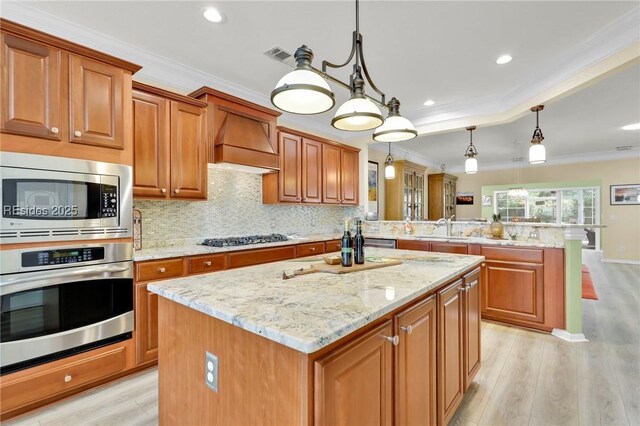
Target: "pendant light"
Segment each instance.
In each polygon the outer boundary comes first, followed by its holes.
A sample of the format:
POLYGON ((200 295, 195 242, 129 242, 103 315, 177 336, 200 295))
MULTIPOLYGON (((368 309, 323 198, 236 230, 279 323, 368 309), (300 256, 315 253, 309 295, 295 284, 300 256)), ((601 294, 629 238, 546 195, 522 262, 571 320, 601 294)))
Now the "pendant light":
POLYGON ((395 97, 388 102, 389 113, 383 125, 377 128, 373 135, 373 139, 380 142, 395 142, 407 140, 417 137, 417 132, 411 122, 407 119, 401 116, 399 111, 400 103, 395 97))
POLYGON ((476 157, 478 154, 476 147, 473 144, 472 136, 472 132, 476 129, 476 126, 470 126, 465 129, 469 131, 470 137, 470 144, 467 148, 465 155, 467 158, 465 162, 465 174, 473 174, 477 173, 478 169, 478 163, 476 157))
POLYGON ((277 84, 271 95, 271 102, 277 107, 285 111, 305 115, 322 113, 332 108, 335 104, 335 97, 328 84, 311 66, 313 55, 313 51, 304 45, 297 49, 294 55, 297 65, 295 70, 285 75, 277 84))
POLYGON ((331 123, 335 128, 346 131, 362 131, 382 127, 374 135, 375 140, 385 142, 406 140, 416 137, 417 133, 411 122, 399 115, 399 102, 394 98, 388 105, 385 100, 385 95, 372 80, 366 64, 363 52, 363 37, 359 30, 359 0, 355 0, 355 31, 353 31, 351 51, 347 59, 340 65, 323 60, 321 70, 312 66, 313 52, 304 45, 297 50, 295 56, 297 63, 296 69, 283 77, 271 94, 271 100, 274 106, 285 111, 300 114, 317 114, 332 108, 335 103, 334 96, 325 80, 328 80, 350 91, 350 99, 339 107, 331 123), (340 69, 353 62, 353 70, 348 84, 332 76, 327 72, 327 68, 340 69), (373 97, 365 92, 365 79, 370 88, 380 97, 373 97), (389 112, 386 122, 379 108, 387 108, 389 112))
POLYGON ((385 160, 385 179, 386 179, 390 180, 395 179, 395 173, 394 160, 391 153, 391 143, 389 143, 389 151, 387 156, 385 160))
POLYGON ((531 111, 536 113, 536 127, 533 133, 531 144, 529 151, 529 164, 540 164, 546 162, 546 151, 545 146, 541 143, 544 139, 543 133, 539 127, 539 111, 544 110, 544 105, 539 105, 532 108, 531 107, 531 111))

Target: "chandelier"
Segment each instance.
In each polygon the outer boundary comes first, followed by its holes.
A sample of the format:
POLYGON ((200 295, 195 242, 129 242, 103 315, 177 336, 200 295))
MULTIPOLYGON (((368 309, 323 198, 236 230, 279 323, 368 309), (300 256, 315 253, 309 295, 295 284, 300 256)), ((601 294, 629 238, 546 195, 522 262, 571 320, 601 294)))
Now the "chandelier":
POLYGON ((371 79, 363 54, 363 37, 359 30, 359 0, 355 0, 356 16, 355 29, 353 33, 351 51, 345 62, 336 64, 323 60, 321 70, 312 66, 313 54, 312 50, 304 44, 293 54, 296 61, 296 69, 282 77, 271 94, 271 103, 281 110, 297 114, 318 114, 330 110, 335 104, 335 97, 326 80, 330 81, 350 91, 350 99, 339 107, 331 122, 332 126, 340 130, 349 131, 364 131, 374 129, 373 139, 379 142, 396 142, 415 138, 418 134, 412 123, 400 114, 400 102, 394 97, 386 103, 386 96, 371 79), (348 84, 332 76, 327 72, 328 68, 338 69, 349 65, 355 57, 353 68, 348 84), (365 79, 369 86, 379 97, 374 97, 365 93, 365 79), (388 112, 387 119, 383 117, 379 107, 386 108, 388 112))

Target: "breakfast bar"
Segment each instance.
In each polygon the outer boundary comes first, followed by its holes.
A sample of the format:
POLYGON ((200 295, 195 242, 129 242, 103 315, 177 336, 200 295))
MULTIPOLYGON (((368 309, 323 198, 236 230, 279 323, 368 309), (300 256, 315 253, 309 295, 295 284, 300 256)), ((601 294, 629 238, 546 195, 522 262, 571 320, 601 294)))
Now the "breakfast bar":
POLYGON ((391 422, 393 416, 408 416, 407 423, 420 418, 446 425, 480 365, 480 329, 479 266, 485 257, 477 256, 370 248, 367 252, 368 259, 400 259, 402 264, 345 274, 313 273, 284 280, 283 275, 323 261, 320 257, 303 258, 152 283, 147 288, 159 296, 159 418, 161 424, 337 424, 370 424, 391 422))

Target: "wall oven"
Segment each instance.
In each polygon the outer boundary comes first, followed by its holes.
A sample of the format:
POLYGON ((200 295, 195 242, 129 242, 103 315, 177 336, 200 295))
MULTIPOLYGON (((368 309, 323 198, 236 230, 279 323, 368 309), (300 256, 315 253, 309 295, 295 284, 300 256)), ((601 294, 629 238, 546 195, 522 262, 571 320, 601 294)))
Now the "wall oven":
POLYGON ((93 243, 39 248, 27 248, 2 251, 0 282, 0 374, 12 372, 80 352, 131 338, 134 327, 133 296, 133 243, 119 243, 97 244, 93 243))
POLYGON ((132 236, 132 174, 130 166, 75 159, 28 154, 1 152, 0 167, 2 216, 0 222, 0 243, 13 243, 103 238, 126 238, 132 236))

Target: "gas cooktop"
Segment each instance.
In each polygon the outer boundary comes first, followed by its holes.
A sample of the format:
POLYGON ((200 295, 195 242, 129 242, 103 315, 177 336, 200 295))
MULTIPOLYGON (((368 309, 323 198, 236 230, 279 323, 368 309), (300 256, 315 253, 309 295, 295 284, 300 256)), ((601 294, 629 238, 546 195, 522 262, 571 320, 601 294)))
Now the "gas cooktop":
POLYGON ((255 244, 288 241, 288 239, 285 235, 279 234, 271 234, 267 235, 256 235, 236 237, 216 238, 205 239, 202 244, 213 247, 226 247, 241 246, 255 244))

